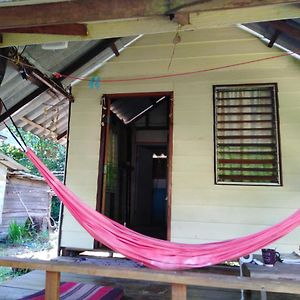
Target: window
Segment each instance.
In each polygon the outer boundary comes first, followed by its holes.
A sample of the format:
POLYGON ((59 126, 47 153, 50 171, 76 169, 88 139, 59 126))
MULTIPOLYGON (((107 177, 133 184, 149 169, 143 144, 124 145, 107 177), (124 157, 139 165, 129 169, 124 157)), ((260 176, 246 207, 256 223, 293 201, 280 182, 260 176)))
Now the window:
POLYGON ((214 86, 215 149, 215 184, 276 185, 281 185, 280 155, 278 114, 277 101, 277 84, 259 84, 257 85, 238 85, 214 86))

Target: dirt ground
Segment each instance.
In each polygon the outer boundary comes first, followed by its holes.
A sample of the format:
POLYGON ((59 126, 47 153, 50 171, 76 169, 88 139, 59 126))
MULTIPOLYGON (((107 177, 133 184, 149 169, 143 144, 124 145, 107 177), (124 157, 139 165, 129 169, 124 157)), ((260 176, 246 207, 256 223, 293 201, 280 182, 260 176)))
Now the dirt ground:
POLYGON ((49 234, 49 241, 43 243, 40 241, 33 241, 27 242, 21 245, 11 245, 4 243, 0 243, 0 256, 11 256, 23 258, 34 258, 38 259, 49 260, 57 256, 58 235, 57 231, 53 233, 49 234))
MULTIPOLYGON (((58 237, 58 231, 53 233, 49 234, 49 241, 34 240, 29 242, 27 242, 21 245, 13 245, 6 243, 0 243, 0 256, 10 256, 22 258, 31 258, 45 260, 49 260, 57 257, 58 237)), ((16 271, 6 267, 0 267, 0 282, 7 280, 20 275, 24 273, 18 270, 16 271)))

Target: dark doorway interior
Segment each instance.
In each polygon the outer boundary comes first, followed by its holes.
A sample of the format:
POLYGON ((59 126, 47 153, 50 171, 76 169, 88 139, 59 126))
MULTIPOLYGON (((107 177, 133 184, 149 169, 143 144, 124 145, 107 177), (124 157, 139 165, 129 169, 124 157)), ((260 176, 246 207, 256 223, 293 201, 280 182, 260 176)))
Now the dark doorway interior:
POLYGON ((103 172, 101 184, 98 208, 107 216, 143 234, 163 239, 167 239, 168 173, 169 159, 168 155, 169 143, 169 127, 170 95, 149 95, 120 97, 116 96, 109 98, 103 113, 107 120, 103 134, 105 133, 104 146, 105 150, 102 156, 102 168, 103 172))

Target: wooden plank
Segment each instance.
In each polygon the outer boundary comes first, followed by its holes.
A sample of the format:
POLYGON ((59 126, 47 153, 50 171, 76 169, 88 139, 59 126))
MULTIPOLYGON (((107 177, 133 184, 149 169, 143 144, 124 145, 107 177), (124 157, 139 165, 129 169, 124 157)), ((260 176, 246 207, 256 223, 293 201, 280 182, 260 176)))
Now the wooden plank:
POLYGON ((264 266, 262 266, 251 264, 247 264, 243 265, 243 267, 244 271, 254 278, 264 278, 277 279, 281 279, 300 280, 300 265, 294 264, 293 264, 276 263, 272 268, 264 266))
MULTIPOLYGON (((269 104, 248 104, 246 105, 217 105, 217 108, 246 108, 261 107, 266 108, 273 107, 273 105, 269 104)), ((236 100, 240 100, 238 99, 233 99, 236 100)))
MULTIPOLYGON (((216 99, 220 101, 225 100, 249 100, 256 99, 265 100, 272 99, 272 97, 270 96, 260 96, 238 97, 240 96, 232 97, 221 97, 217 96, 216 99)), ((246 89, 234 90, 234 89, 232 90, 222 90, 219 92, 230 92, 235 91, 233 92, 246 91, 252 91, 252 93, 255 89, 250 90, 246 89)), ((257 106, 256 104, 255 106, 257 106)))
POLYGON ((187 299, 187 287, 186 285, 178 284, 172 284, 172 300, 183 300, 187 299))
POLYGON ((231 136, 227 135, 229 136, 217 136, 218 139, 223 139, 221 140, 227 139, 231 139, 229 140, 234 139, 267 139, 274 138, 274 136, 270 135, 253 135, 255 136, 251 135, 229 135, 231 136))
POLYGON ((48 129, 37 123, 36 123, 33 121, 25 117, 21 117, 20 119, 26 123, 31 125, 36 128, 41 129, 43 131, 52 135, 56 138, 57 138, 57 133, 48 129))
POLYGON ((45 292, 45 300, 59 300, 59 296, 60 278, 60 272, 58 272, 46 271, 46 275, 45 292))
POLYGON ((218 287, 228 289, 237 289, 262 290, 274 292, 291 293, 300 294, 300 286, 299 281, 295 280, 275 279, 262 279, 250 278, 227 275, 219 275, 207 273, 203 273, 184 271, 162 271, 143 268, 124 268, 108 266, 102 266, 87 264, 72 263, 52 261, 46 261, 31 259, 25 259, 2 257, 0 259, 0 265, 17 268, 25 268, 43 270, 54 272, 62 272, 80 274, 87 274, 97 276, 128 279, 148 281, 186 285, 190 285, 212 287, 218 287))
POLYGON ((248 172, 254 172, 252 171, 259 172, 273 172, 278 170, 275 168, 238 168, 222 167, 218 167, 218 170, 223 171, 231 171, 248 172))
POLYGON ((218 121, 219 125, 220 123, 225 124, 229 124, 233 123, 231 124, 238 123, 269 123, 273 121, 274 120, 230 120, 226 121, 218 121))
POLYGON ((228 0, 220 1, 216 0, 213 0, 209 1, 199 1, 199 3, 194 3, 194 5, 189 5, 178 10, 181 12, 193 12, 197 11, 198 12, 222 10, 235 9, 241 8, 252 7, 271 5, 275 5, 285 3, 285 4, 292 3, 297 3, 300 1, 292 1, 270 0, 235 0, 228 0))
POLYGON ((286 1, 282 0, 257 0, 253 1, 247 0, 235 1, 237 0, 215 1, 204 1, 182 0, 167 2, 164 0, 133 0, 129 1, 119 0, 79 0, 77 1, 67 1, 55 3, 50 3, 4 7, 0 7, 0 27, 5 28, 10 28, 61 24, 80 23, 91 22, 105 20, 121 19, 151 16, 161 16, 175 13, 180 9, 189 12, 209 11, 231 9, 269 5, 280 4, 297 3, 297 0, 290 0, 286 1), (196 6, 190 4, 201 3, 196 6))
POLYGON ((271 155, 275 153, 276 153, 275 149, 274 151, 262 151, 258 152, 258 151, 253 152, 249 151, 222 151, 221 153, 224 155, 228 154, 229 155, 256 155, 254 156, 261 155, 271 155))
POLYGON ((45 34, 66 35, 70 35, 87 36, 88 32, 87 30, 87 26, 84 24, 66 24, 62 25, 58 25, 42 26, 28 27, 6 28, 1 28, 0 32, 5 33, 24 33, 41 34, 45 34))
POLYGON ((257 128, 250 127, 252 128, 247 128, 243 127, 245 128, 217 128, 218 131, 266 131, 273 130, 273 128, 269 127, 263 127, 265 128, 261 127, 257 128))
POLYGON ((222 143, 218 144, 218 147, 252 147, 256 148, 265 147, 274 147, 275 143, 222 143))
POLYGON ((271 160, 267 159, 266 159, 219 159, 218 162, 220 164, 272 164, 276 161, 272 159, 271 160))
POLYGON ((252 181, 260 181, 260 180, 268 182, 277 182, 278 179, 277 176, 262 176, 254 175, 256 176, 244 175, 218 175, 218 178, 224 180, 232 180, 243 181, 247 180, 252 181))
MULTIPOLYGON (((293 4, 274 5, 251 7, 236 9, 231 9, 220 11, 201 12, 193 13, 190 17, 190 24, 181 26, 179 32, 208 28, 213 28, 217 27, 219 31, 224 27, 232 26, 234 24, 245 24, 251 22, 297 18, 299 15, 299 8, 293 4)), ((176 22, 170 22, 169 16, 155 16, 153 17, 144 17, 120 20, 111 20, 108 22, 94 22, 88 24, 88 28, 89 34, 86 39, 99 39, 122 36, 133 36, 141 34, 147 34, 167 32, 176 32, 178 29, 176 22)), ((23 34, 4 34, 3 46, 26 45, 31 44, 55 42, 67 40, 82 40, 82 37, 78 36, 39 35, 23 34)))
POLYGON ((255 115, 253 116, 260 115, 272 115, 272 113, 270 112, 221 112, 216 114, 219 116, 225 116, 238 115, 236 116, 245 115, 255 115))

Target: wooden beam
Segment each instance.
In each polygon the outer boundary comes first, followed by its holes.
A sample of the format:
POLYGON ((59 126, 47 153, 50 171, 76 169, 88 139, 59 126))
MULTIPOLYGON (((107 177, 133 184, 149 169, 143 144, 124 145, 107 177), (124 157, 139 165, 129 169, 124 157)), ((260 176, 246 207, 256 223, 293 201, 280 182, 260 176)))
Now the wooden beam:
POLYGON ((178 25, 174 22, 170 21, 169 17, 164 16, 162 17, 152 17, 138 18, 120 21, 98 22, 87 24, 89 34, 85 37, 61 35, 47 35, 37 34, 33 35, 27 34, 22 34, 4 33, 4 41, 1 47, 4 47, 18 45, 39 44, 64 41, 74 41, 91 40, 113 38, 117 37, 136 36, 142 34, 150 34, 157 33, 174 32, 178 29, 178 25))
POLYGON ((283 4, 291 4, 300 3, 299 0, 286 1, 276 0, 222 0, 224 1, 216 0, 210 0, 208 1, 193 1, 196 3, 187 5, 181 7, 177 7, 177 12, 200 12, 211 11, 222 10, 220 11, 231 9, 257 7, 274 5, 283 4))
POLYGON ((231 289, 237 289, 252 290, 282 293, 300 294, 300 285, 299 280, 281 279, 282 278, 275 279, 255 278, 243 277, 228 275, 224 275, 191 271, 169 271, 153 270, 145 268, 124 268, 109 266, 101 266, 93 264, 89 264, 71 263, 59 261, 47 261, 32 259, 22 259, 14 257, 0 257, 0 266, 29 269, 34 269, 60 273, 89 274, 89 275, 105 277, 158 282, 182 285, 203 286, 207 287, 231 289))
POLYGON ((72 94, 65 90, 63 86, 59 84, 51 78, 46 75, 40 71, 24 57, 20 54, 18 60, 19 61, 11 60, 12 63, 18 67, 20 67, 20 66, 26 70, 25 80, 28 77, 33 80, 34 83, 39 82, 38 86, 44 85, 48 87, 51 90, 59 94, 68 99, 72 102, 74 101, 72 94))
MULTIPOLYGON (((0 55, 3 55, 1 56, 0 57, 0 87, 2 82, 2 81, 4 77, 6 70, 7 63, 7 59, 6 59, 2 56, 6 56, 8 54, 8 50, 7 48, 5 49, 0 49, 0 55)), ((1 114, 2 109, 2 105, 1 107, 0 114, 1 114)), ((3 103, 0 100, 1 104, 3 103)), ((1 35, 0 37, 1 39, 1 35)))
POLYGON ((124 19, 140 17, 168 15, 179 11, 190 12, 197 12, 232 9, 250 7, 255 7, 267 5, 295 3, 300 3, 296 0, 226 0, 222 1, 216 0, 207 1, 199 0, 179 0, 175 1, 157 0, 78 0, 76 1, 71 1, 30 5, 23 5, 11 7, 0 7, 0 28, 10 28, 50 25, 82 23, 118 19, 124 19))
MULTIPOLYGON (((143 34, 152 34, 174 32, 178 31, 178 24, 170 19, 168 16, 157 16, 153 17, 145 17, 122 20, 113 20, 101 22, 96 22, 87 24, 89 34, 85 37, 81 36, 29 34, 22 34, 4 33, 4 40, 1 47, 4 47, 17 45, 40 44, 52 42, 69 41, 77 41, 97 39, 104 39, 123 36, 133 36, 143 34)), ((193 13, 189 13, 189 20, 182 19, 180 22, 189 24, 180 26, 179 32, 211 28, 216 28, 232 26, 236 24, 242 24, 247 23, 298 18, 300 14, 300 7, 292 4, 273 5, 258 7, 241 8, 193 13)))
POLYGON ((66 136, 68 132, 66 129, 65 131, 57 135, 57 140, 59 140, 66 136))
MULTIPOLYGON (((172 2, 163 0, 78 0, 76 1, 69 1, 56 3, 52 3, 29 5, 10 7, 0 7, 0 27, 9 28, 48 25, 78 23, 94 22, 104 20, 121 19, 138 17, 164 15, 170 10, 174 10, 176 8, 172 2)), ((196 3, 193 0, 179 0, 175 2, 181 6, 196 3)))
POLYGON ((182 284, 173 284, 172 287, 172 300, 182 300, 187 299, 187 286, 182 284))
POLYGON ((230 9, 222 11, 220 10, 215 11, 199 12, 190 14, 190 25, 184 26, 186 28, 215 28, 231 26, 237 24, 244 24, 248 23, 269 21, 276 20, 281 20, 288 19, 299 18, 300 12, 300 7, 293 5, 270 5, 268 6, 256 7, 242 8, 230 9))
POLYGON ((27 124, 29 124, 35 128, 42 130, 42 132, 45 132, 49 134, 53 137, 57 138, 57 133, 53 131, 49 130, 51 129, 46 128, 39 124, 38 124, 31 120, 25 117, 21 117, 20 120, 21 120, 27 124))
POLYGON ((45 293, 45 300, 59 300, 60 292, 59 294, 60 280, 60 272, 58 272, 46 271, 45 293))
POLYGON ((83 24, 66 24, 62 25, 55 25, 43 26, 27 27, 5 28, 1 28, 1 33, 20 33, 41 34, 61 35, 65 35, 86 36, 88 35, 87 25, 83 24))

